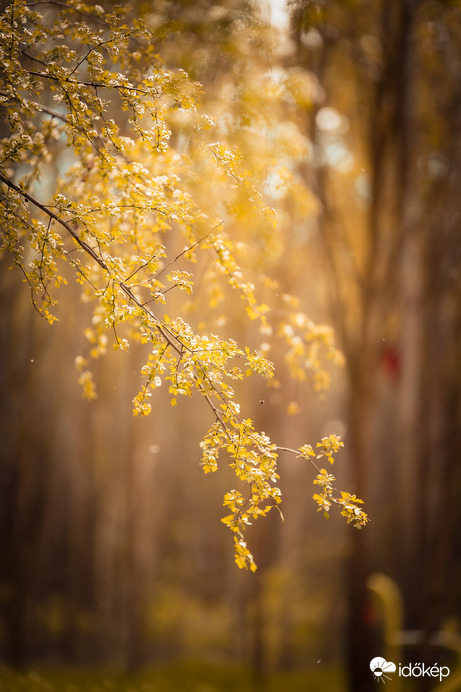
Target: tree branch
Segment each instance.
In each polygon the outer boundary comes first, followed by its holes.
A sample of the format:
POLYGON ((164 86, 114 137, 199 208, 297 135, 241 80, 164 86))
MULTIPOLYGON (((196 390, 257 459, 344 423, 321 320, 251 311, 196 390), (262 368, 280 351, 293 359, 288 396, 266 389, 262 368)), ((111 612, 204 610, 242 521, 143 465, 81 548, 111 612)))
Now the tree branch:
POLYGON ((65 221, 54 212, 26 191, 22 189, 0 171, 0 180, 5 183, 8 187, 16 192, 25 199, 30 202, 58 223, 70 234, 80 247, 96 261, 105 271, 109 272, 109 268, 102 258, 86 243, 72 227, 69 223, 65 221))
MULTIPOLYGON (((69 124, 67 117, 63 114, 43 104, 38 103, 34 101, 27 99, 29 103, 31 103, 35 106, 37 110, 41 111, 55 118, 59 119, 67 124, 69 124)), ((12 98, 18 100, 18 97, 12 96, 12 95, 0 90, 0 96, 3 96, 7 98, 12 98)))

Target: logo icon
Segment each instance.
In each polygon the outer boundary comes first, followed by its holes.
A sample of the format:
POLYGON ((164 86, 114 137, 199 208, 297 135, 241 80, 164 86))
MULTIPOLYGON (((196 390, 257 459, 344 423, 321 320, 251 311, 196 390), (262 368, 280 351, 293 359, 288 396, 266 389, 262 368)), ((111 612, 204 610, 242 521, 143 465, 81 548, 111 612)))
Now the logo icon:
POLYGON ((374 657, 370 662, 370 668, 374 676, 377 681, 385 683, 386 681, 391 679, 387 673, 392 673, 396 672, 396 664, 385 659, 381 657, 374 657))

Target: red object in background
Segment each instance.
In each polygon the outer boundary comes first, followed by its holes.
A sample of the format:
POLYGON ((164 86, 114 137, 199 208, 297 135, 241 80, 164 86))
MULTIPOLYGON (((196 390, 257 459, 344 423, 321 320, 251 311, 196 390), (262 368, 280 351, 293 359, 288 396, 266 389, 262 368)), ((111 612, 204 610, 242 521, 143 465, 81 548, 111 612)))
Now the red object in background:
POLYGON ((384 372, 391 380, 396 381, 400 379, 401 371, 401 360, 399 351, 395 346, 389 345, 383 348, 381 358, 381 362, 384 372))

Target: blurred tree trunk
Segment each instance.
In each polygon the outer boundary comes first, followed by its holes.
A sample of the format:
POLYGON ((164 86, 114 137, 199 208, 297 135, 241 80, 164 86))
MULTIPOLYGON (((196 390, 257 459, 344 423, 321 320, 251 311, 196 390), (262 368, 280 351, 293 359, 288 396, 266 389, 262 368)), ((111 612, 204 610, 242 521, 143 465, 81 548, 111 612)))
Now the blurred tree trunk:
MULTIPOLYGON (((460 593, 447 588, 451 571, 459 558, 456 548, 456 527, 460 521, 459 502, 461 486, 459 451, 461 376, 459 362, 461 347, 460 323, 461 315, 460 265, 461 251, 459 186, 461 178, 460 154, 461 142, 461 90, 459 84, 459 23, 450 25, 455 27, 453 35, 445 18, 439 17, 434 27, 437 47, 442 65, 432 65, 428 75, 434 80, 431 96, 440 121, 436 136, 437 152, 443 162, 443 170, 433 172, 433 181, 426 195, 427 216, 419 236, 418 252, 420 273, 407 295, 414 297, 406 303, 406 318, 417 330, 413 352, 419 355, 412 362, 412 377, 415 403, 412 430, 408 430, 407 447, 412 447, 414 469, 412 491, 407 498, 410 514, 406 546, 408 550, 404 582, 408 606, 407 623, 426 633, 418 654, 423 661, 430 654, 426 643, 431 634, 442 626, 444 618, 451 613, 460 593)), ((406 407, 402 398, 402 414, 406 407)))
POLYGON ((43 467, 46 463, 46 445, 44 440, 39 452, 36 447, 37 433, 32 421, 33 400, 30 389, 34 361, 33 357, 37 339, 31 307, 26 304, 20 305, 25 296, 17 296, 18 286, 11 273, 6 273, 3 267, 0 297, 1 331, 4 336, 0 343, 0 436, 2 441, 0 459, 0 537, 2 546, 0 566, 0 579, 6 636, 6 661, 14 667, 22 667, 27 659, 28 649, 26 621, 30 578, 34 571, 34 549, 43 518, 43 509, 40 503, 40 494, 48 482, 43 467))
MULTIPOLYGON (((428 3, 412 0, 350 4, 337 1, 321 12, 316 4, 303 0, 295 5, 294 19, 298 50, 294 61, 314 70, 326 94, 325 102, 317 105, 307 128, 320 151, 315 122, 316 111, 323 105, 355 108, 346 114, 354 126, 349 140, 353 151, 367 150, 366 167, 370 183, 370 199, 366 224, 347 231, 349 209, 341 199, 340 181, 335 188, 330 166, 320 163, 310 174, 323 208, 319 230, 332 293, 332 311, 347 360, 347 384, 348 448, 350 456, 354 489, 360 497, 370 501, 371 472, 382 462, 390 467, 387 473, 379 470, 384 481, 394 475, 399 479, 397 489, 388 482, 381 490, 393 505, 392 515, 398 518, 394 539, 399 557, 386 567, 395 576, 399 575, 407 612, 406 625, 429 633, 440 626, 444 600, 443 581, 454 558, 454 524, 460 483, 458 469, 448 445, 459 430, 459 371, 449 353, 459 352, 459 273, 450 257, 457 254, 455 218, 459 219, 459 203, 450 192, 456 179, 459 186, 459 115, 460 111, 458 25, 447 15, 438 16, 443 4, 437 2, 432 15, 428 3), (394 440, 392 458, 381 459, 374 432, 380 425, 376 406, 384 342, 389 339, 391 321, 400 324, 400 334, 394 332, 396 396, 400 392, 398 438, 394 440), (439 150, 450 175, 442 174, 437 187, 421 169, 439 150), (321 47, 313 51, 302 44, 314 26, 321 36, 321 47), (437 212, 433 211, 434 193, 438 187, 437 212), (449 55, 452 67, 443 73, 449 55), (355 260, 355 273, 349 269, 355 260)), ((372 656, 366 585, 369 565, 377 551, 366 535, 353 535, 350 552, 349 593, 348 665, 351 691, 373 688, 368 665, 372 656)), ((460 19, 455 8, 452 19, 460 19)))

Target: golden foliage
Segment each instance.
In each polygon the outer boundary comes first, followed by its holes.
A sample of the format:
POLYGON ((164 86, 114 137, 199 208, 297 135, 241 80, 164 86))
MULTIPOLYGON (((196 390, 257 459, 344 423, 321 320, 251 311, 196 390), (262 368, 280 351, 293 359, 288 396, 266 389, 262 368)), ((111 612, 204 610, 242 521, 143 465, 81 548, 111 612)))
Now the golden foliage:
MULTIPOLYGON (((151 413, 150 396, 165 383, 174 406, 179 396, 200 395, 212 412, 213 423, 201 442, 203 471, 216 471, 220 454, 225 454, 243 490, 230 490, 223 499, 227 514, 223 521, 233 533, 236 564, 255 569, 255 563, 243 537, 246 526, 281 502, 277 470, 278 447, 241 414, 231 382, 252 374, 271 379, 275 367, 263 353, 215 335, 205 324, 199 331, 185 320, 186 303, 204 281, 209 288, 209 305, 212 309, 233 293, 241 298, 248 318, 257 322, 266 340, 278 339, 285 345, 287 362, 293 376, 302 381, 311 372, 317 390, 327 386, 329 377, 321 359, 341 360, 329 328, 316 325, 298 309, 296 299, 287 297, 283 316, 259 299, 255 279, 246 276, 237 258, 246 244, 231 237, 233 227, 252 228, 263 237, 277 237, 277 218, 258 188, 266 173, 257 157, 244 158, 235 146, 212 140, 218 129, 200 107, 201 87, 180 70, 167 70, 155 53, 155 35, 139 20, 127 25, 120 9, 107 14, 102 7, 71 0, 58 5, 14 0, 0 16, 1 107, 11 132, 0 143, 0 171, 3 248, 28 281, 34 306, 50 322, 55 321, 56 290, 71 275, 82 285, 83 299, 94 304, 91 322, 85 330, 92 359, 105 355, 108 346, 127 351, 132 340, 145 344, 149 352, 142 370, 143 384, 133 403, 135 416, 151 413), (62 152, 55 189, 48 195, 50 165, 58 153, 62 152), (176 315, 178 301, 184 312, 176 315)), ((342 513, 359 528, 367 517, 358 507, 359 500, 346 493, 334 494, 331 476, 317 468, 321 493, 313 497, 326 512, 333 501, 342 506, 342 513)), ((330 463, 341 442, 332 436, 319 442, 320 454, 313 454, 310 447, 289 451, 314 463, 323 455, 330 463)), ((79 357, 76 363, 85 398, 93 399, 97 393, 87 358, 79 357)), ((272 102, 280 97, 281 91, 274 84, 265 97, 272 102)), ((279 172, 279 185, 286 187, 292 183, 289 172, 279 172)), ((255 93, 245 106, 256 122, 255 93)), ((293 81, 287 87, 295 94, 297 87, 293 81)))

